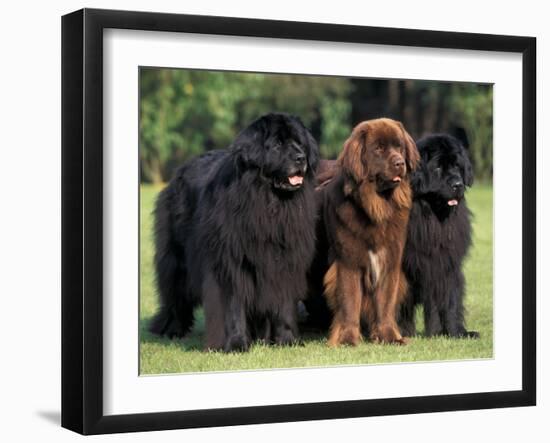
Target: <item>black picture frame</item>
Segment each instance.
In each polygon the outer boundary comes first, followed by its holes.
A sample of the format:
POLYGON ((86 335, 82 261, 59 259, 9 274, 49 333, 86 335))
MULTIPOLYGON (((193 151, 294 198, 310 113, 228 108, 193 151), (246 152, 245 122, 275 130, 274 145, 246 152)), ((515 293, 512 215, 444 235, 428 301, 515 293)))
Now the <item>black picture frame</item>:
POLYGON ((63 16, 62 21, 62 426, 83 434, 93 434, 295 421, 525 406, 536 405, 536 59, 536 38, 526 37, 431 31, 221 17, 84 9, 63 16), (523 83, 522 156, 523 211, 522 254, 522 390, 494 392, 300 404, 294 404, 106 416, 103 412, 103 299, 103 197, 103 111, 103 31, 108 28, 325 41, 508 52, 522 54, 523 83))

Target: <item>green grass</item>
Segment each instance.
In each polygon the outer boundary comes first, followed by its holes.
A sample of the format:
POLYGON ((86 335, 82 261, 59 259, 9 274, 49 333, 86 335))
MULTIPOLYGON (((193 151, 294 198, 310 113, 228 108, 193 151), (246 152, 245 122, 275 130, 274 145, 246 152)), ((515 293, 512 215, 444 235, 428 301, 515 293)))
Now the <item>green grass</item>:
MULTIPOLYGON (((469 207, 474 214, 473 227, 473 245, 465 265, 467 288, 466 300, 468 329, 480 331, 481 339, 424 338, 420 335, 413 338, 407 346, 373 344, 366 342, 354 348, 344 347, 334 349, 326 347, 326 337, 322 335, 312 335, 304 337, 305 345, 294 347, 273 347, 255 344, 247 354, 226 354, 219 352, 206 352, 201 349, 204 327, 202 311, 197 310, 197 322, 189 336, 181 340, 162 339, 152 335, 147 330, 147 326, 158 306, 153 271, 152 212, 155 198, 160 188, 151 186, 141 186, 141 245, 140 344, 140 374, 149 374, 277 368, 346 365, 419 361, 491 358, 493 354, 493 304, 492 300, 493 286, 492 256, 493 252, 492 187, 485 185, 476 185, 467 195, 469 207)), ((419 309, 417 328, 420 332, 423 328, 421 314, 419 309)))

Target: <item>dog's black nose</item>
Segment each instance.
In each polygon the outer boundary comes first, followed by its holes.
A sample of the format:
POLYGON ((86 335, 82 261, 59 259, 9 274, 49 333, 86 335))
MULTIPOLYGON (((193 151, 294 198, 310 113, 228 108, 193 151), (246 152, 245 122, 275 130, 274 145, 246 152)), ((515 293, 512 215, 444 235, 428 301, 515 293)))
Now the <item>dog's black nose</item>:
POLYGON ((462 181, 456 181, 452 183, 451 187, 454 192, 459 191, 463 189, 464 187, 464 185, 462 181))

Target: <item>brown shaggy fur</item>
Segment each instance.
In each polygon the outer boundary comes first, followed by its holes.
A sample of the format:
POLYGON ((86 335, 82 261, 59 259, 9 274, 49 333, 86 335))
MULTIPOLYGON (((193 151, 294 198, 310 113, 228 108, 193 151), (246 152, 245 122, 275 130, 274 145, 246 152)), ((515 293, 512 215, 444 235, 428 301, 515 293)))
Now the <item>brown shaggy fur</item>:
POLYGON ((395 343, 404 344, 405 340, 401 335, 396 322, 396 310, 406 292, 406 281, 401 270, 401 263, 412 196, 409 181, 409 172, 416 167, 419 157, 415 143, 399 122, 386 118, 362 122, 354 129, 337 161, 337 169, 333 178, 324 188, 323 215, 329 243, 329 260, 332 264, 324 276, 325 294, 333 315, 328 345, 357 344, 362 340, 361 328, 375 342, 395 343))

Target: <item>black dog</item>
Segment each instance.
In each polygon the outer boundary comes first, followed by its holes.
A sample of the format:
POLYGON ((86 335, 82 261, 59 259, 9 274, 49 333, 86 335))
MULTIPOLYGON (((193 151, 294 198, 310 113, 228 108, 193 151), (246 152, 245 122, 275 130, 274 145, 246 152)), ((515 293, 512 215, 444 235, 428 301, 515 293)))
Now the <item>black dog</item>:
POLYGON ((471 244, 471 215, 464 198, 465 188, 473 185, 473 174, 467 151, 459 140, 447 134, 434 134, 421 139, 417 143, 421 158, 421 165, 413 175, 411 182, 414 196, 403 260, 403 268, 409 284, 409 290, 400 314, 400 325, 403 335, 409 336, 415 334, 414 308, 416 304, 424 304, 425 336, 444 335, 455 337, 480 337, 477 332, 466 330, 464 323, 464 307, 463 303, 465 282, 462 270, 463 261, 471 244))
POLYGON ((306 272, 313 258, 315 246, 315 222, 314 179, 319 155, 317 143, 298 118, 285 114, 268 114, 258 119, 239 134, 229 149, 209 152, 190 161, 179 169, 167 188, 159 196, 155 210, 156 275, 162 308, 151 324, 151 332, 170 337, 181 337, 191 329, 194 320, 193 309, 202 302, 205 314, 206 348, 228 351, 243 351, 248 349, 252 340, 258 339, 281 345, 292 344, 297 340, 297 302, 307 294, 306 272))

